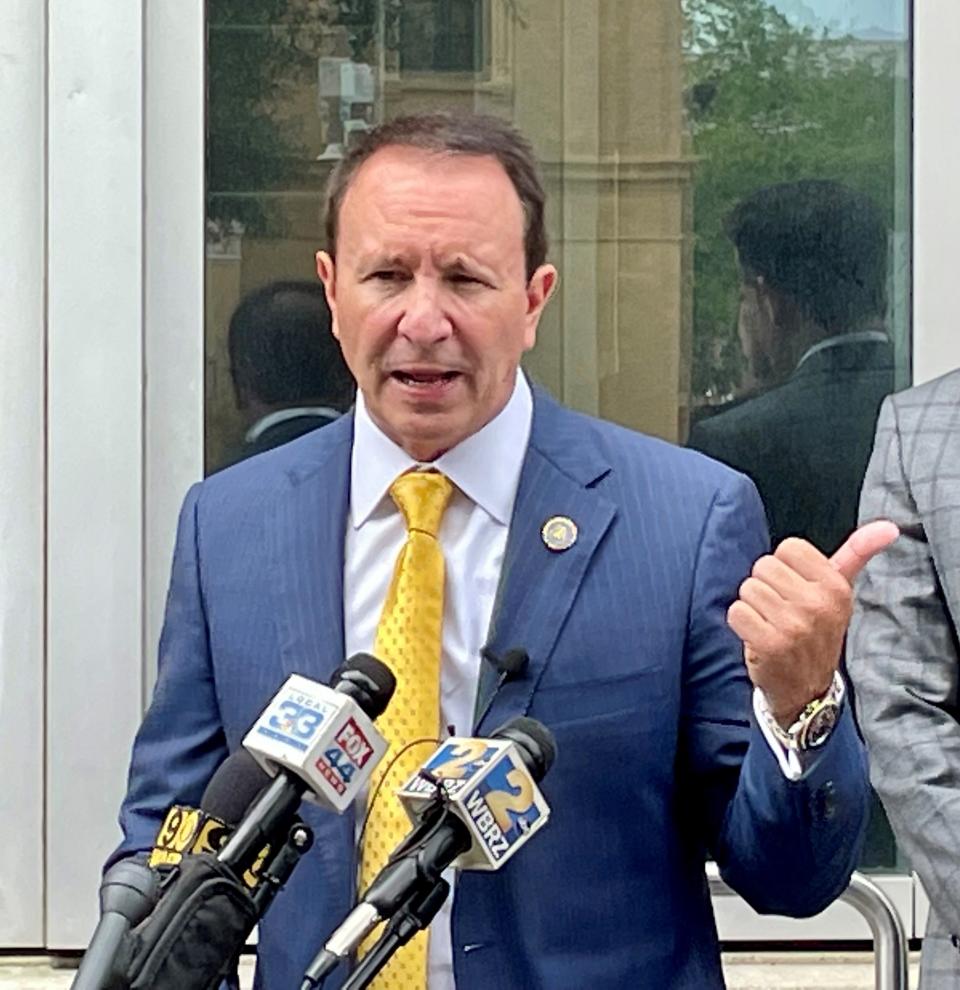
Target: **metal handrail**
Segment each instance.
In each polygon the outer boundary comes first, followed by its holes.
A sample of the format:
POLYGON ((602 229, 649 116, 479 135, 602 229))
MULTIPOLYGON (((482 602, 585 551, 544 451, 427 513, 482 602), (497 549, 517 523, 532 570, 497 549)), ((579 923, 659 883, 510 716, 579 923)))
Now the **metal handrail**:
MULTIPOLYGON (((908 941, 902 921, 893 904, 885 892, 863 874, 854 873, 847 888, 838 898, 857 910, 870 926, 874 944, 875 984, 876 990, 908 990, 908 941)), ((707 872, 711 895, 735 895, 734 891, 721 879, 715 865, 711 863, 707 872)))

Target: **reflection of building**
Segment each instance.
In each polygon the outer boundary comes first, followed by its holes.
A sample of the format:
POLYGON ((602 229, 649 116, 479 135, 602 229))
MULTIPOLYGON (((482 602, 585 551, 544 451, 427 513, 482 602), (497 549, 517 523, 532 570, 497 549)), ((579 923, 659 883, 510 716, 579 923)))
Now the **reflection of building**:
POLYGON ((532 140, 546 171, 551 254, 561 271, 559 292, 543 318, 538 345, 525 364, 535 377, 572 406, 675 440, 686 408, 689 355, 689 318, 685 292, 687 200, 692 164, 684 152, 680 4, 651 11, 647 5, 625 2, 604 5, 536 0, 522 4, 522 22, 505 3, 489 3, 488 45, 481 74, 438 72, 417 75, 402 70, 384 79, 384 115, 439 106, 480 110, 509 116, 532 140))
MULTIPOLYGON (((605 5, 535 0, 518 4, 485 0, 404 5, 398 22, 383 27, 389 45, 374 46, 379 62, 379 117, 438 108, 479 110, 509 117, 531 138, 545 168, 553 258, 561 270, 560 288, 541 325, 540 342, 526 364, 536 378, 570 405, 672 439, 679 438, 687 404, 689 352, 686 239, 691 163, 684 151, 680 7, 672 4, 655 11, 628 1, 605 5), (412 58, 413 39, 437 41, 412 58)), ((212 258, 207 325, 222 325, 221 313, 252 286, 273 277, 306 277, 320 235, 314 204, 330 164, 321 161, 310 168, 309 191, 282 194, 283 237, 246 236, 234 267, 212 258)), ((283 115, 296 127, 292 106, 311 113, 316 101, 306 86, 299 98, 284 101, 283 115)), ((314 159, 324 145, 304 156, 314 159)))
POLYGON ((482 72, 485 68, 485 57, 488 51, 485 34, 490 20, 490 0, 405 0, 398 10, 397 43, 398 64, 401 71, 457 71, 482 72))

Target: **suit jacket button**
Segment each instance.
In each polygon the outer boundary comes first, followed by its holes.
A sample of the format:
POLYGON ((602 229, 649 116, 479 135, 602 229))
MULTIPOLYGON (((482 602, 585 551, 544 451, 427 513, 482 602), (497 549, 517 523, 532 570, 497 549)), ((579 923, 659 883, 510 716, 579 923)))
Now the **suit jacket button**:
POLYGON ((836 816, 836 785, 831 781, 827 781, 814 793, 813 806, 814 820, 820 822, 829 822, 836 816))

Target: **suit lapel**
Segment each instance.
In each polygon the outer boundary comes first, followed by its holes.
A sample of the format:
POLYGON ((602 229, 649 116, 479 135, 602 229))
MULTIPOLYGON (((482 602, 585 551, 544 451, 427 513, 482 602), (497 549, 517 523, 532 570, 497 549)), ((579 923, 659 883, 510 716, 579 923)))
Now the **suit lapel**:
MULTIPOLYGON (((533 430, 520 481, 487 645, 498 655, 520 646, 528 652, 529 662, 516 684, 497 693, 488 712, 474 730, 480 734, 529 709, 535 689, 546 668, 554 645, 575 601, 591 559, 615 515, 615 505, 590 487, 611 469, 589 441, 583 421, 535 389, 533 430), (545 521, 558 516, 572 521, 577 527, 576 541, 566 550, 549 550, 541 534, 545 521)), ((496 674, 485 666, 479 686, 477 711, 481 711, 496 690, 496 674)))
POLYGON ((343 588, 344 548, 347 510, 349 501, 353 416, 349 414, 310 437, 314 447, 305 447, 307 454, 288 475, 288 483, 276 500, 270 535, 278 579, 274 585, 279 644, 284 674, 299 673, 325 683, 334 669, 344 661, 343 588))
POLYGON ((954 395, 945 388, 954 381, 960 382, 960 375, 955 379, 951 376, 941 387, 947 394, 939 393, 918 427, 917 442, 926 445, 922 471, 913 470, 912 483, 916 491, 925 475, 931 479, 927 501, 931 530, 928 535, 940 569, 940 577, 951 613, 960 618, 960 477, 955 466, 960 464, 960 394, 954 395))
MULTIPOLYGON (((477 730, 490 730, 512 716, 526 712, 593 557, 616 512, 615 505, 591 487, 611 469, 593 445, 583 420, 535 388, 533 426, 516 499, 488 641, 495 655, 522 646, 531 659, 514 687, 499 693, 477 730), (549 551, 541 535, 544 522, 555 516, 567 517, 577 526, 577 539, 566 551, 549 551)), ((344 545, 349 498, 353 416, 348 415, 311 436, 304 454, 276 499, 268 533, 277 577, 273 584, 280 653, 284 676, 295 672, 325 682, 344 658, 343 591, 344 545)), ((487 669, 480 678, 478 710, 493 695, 497 676, 487 669)))

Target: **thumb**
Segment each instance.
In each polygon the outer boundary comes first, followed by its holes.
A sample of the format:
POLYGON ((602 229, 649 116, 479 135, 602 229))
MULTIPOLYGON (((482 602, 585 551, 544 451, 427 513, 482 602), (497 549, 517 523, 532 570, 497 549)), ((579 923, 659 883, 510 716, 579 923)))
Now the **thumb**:
POLYGON ((862 569, 875 555, 883 551, 899 537, 899 529, 894 523, 887 520, 877 520, 861 526, 852 533, 845 542, 830 558, 831 565, 841 573, 851 584, 862 569))

